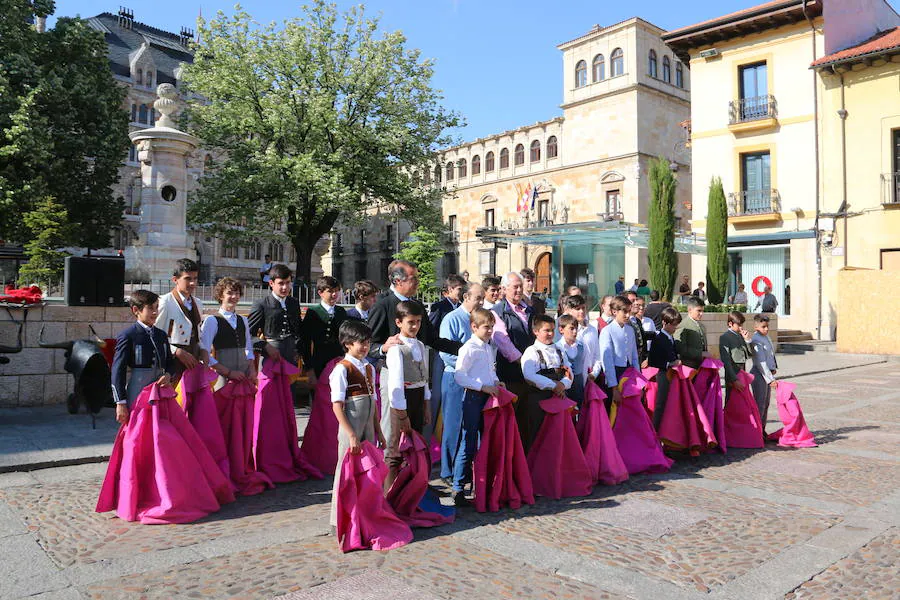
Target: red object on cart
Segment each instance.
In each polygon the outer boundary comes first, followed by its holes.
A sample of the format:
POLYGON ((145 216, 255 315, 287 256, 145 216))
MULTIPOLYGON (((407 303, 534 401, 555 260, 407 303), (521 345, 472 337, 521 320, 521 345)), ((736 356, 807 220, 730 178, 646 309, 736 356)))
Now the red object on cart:
POLYGON ((0 294, 0 302, 27 305, 40 303, 43 299, 42 291, 39 287, 34 285, 21 288, 15 288, 11 285, 7 285, 4 290, 4 294, 0 294))

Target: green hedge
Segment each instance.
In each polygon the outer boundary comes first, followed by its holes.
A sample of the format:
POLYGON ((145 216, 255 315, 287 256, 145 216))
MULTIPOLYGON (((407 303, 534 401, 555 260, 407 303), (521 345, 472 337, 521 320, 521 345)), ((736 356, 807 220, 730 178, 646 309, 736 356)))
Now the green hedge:
MULTIPOLYGON (((745 313, 747 312, 747 305, 743 304, 707 304, 705 307, 705 312, 712 313, 728 313, 734 311, 745 313)), ((673 304, 675 309, 682 313, 686 313, 688 310, 687 306, 682 304, 673 304)))

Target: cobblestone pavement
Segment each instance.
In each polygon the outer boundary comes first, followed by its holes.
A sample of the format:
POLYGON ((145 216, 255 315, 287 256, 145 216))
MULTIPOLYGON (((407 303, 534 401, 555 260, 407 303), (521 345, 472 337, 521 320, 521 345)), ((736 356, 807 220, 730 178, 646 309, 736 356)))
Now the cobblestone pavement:
MULTIPOLYGON (((462 510, 456 523, 432 530, 416 530, 414 543, 394 551, 341 554, 327 526, 330 481, 287 484, 255 497, 241 499, 198 523, 174 526, 143 526, 92 512, 106 464, 89 464, 0 475, 0 598, 254 598, 378 600, 516 598, 752 599, 757 598, 897 598, 900 594, 900 413, 900 364, 884 363, 794 379, 807 420, 821 445, 813 449, 738 450, 678 461, 669 474, 634 477, 620 486, 597 487, 590 497, 555 501, 541 499, 533 506, 488 515, 462 510)), ((769 430, 776 428, 777 410, 771 407, 769 430)))

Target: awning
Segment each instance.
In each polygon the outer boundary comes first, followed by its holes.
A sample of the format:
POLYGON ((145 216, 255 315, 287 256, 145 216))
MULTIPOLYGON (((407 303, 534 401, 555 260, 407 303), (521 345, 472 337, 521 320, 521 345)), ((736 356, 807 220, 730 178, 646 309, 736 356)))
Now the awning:
MULTIPOLYGON (((486 243, 514 243, 527 245, 555 246, 561 244, 584 245, 596 245, 616 247, 625 247, 648 248, 650 236, 648 227, 641 224, 633 224, 616 221, 595 221, 567 224, 550 224, 522 229, 480 229, 476 234, 486 243)), ((706 254, 706 241, 702 235, 695 234, 675 233, 675 251, 679 253, 692 254, 706 254)))

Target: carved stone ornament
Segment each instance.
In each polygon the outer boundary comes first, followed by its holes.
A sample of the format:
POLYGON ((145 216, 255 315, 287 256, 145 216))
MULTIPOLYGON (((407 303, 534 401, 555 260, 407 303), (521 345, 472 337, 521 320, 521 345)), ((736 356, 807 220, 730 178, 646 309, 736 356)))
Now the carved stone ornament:
POLYGON ((175 124, 171 117, 177 109, 177 104, 178 92, 174 85, 167 83, 162 83, 157 88, 158 99, 154 103, 154 107, 161 116, 157 120, 156 126, 163 127, 175 128, 175 124))

